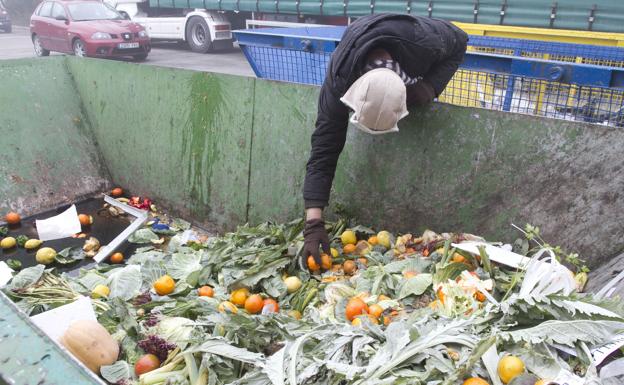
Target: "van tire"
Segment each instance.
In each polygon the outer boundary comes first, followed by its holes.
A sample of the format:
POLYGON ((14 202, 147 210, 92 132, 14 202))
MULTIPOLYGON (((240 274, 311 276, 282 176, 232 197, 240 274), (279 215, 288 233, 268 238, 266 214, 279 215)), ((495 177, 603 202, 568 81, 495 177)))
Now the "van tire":
POLYGON ((206 53, 210 51, 212 47, 212 44, 210 30, 204 18, 197 16, 189 18, 186 29, 186 41, 193 52, 206 53))

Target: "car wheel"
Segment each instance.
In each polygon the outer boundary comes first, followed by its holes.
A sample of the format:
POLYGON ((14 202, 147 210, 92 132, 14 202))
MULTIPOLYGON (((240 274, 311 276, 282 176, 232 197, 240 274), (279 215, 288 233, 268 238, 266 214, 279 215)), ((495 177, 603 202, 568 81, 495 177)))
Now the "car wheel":
POLYGON ((133 58, 136 61, 143 61, 147 59, 148 54, 141 54, 139 55, 134 55, 133 58))
POLYGON ((201 17, 193 17, 189 19, 186 30, 186 41, 193 52, 206 53, 210 51, 212 44, 209 27, 205 20, 201 17))
POLYGON ((40 39, 38 35, 34 35, 33 38, 33 43, 36 56, 41 57, 49 56, 50 52, 50 51, 45 49, 42 47, 40 39))
POLYGON ((85 44, 82 40, 78 39, 76 39, 73 44, 73 51, 75 56, 80 57, 86 57, 86 49, 85 44))

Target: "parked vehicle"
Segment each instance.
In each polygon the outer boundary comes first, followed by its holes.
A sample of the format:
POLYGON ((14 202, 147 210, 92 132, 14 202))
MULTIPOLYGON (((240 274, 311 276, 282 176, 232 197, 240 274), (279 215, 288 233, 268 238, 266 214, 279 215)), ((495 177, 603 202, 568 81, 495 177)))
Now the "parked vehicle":
POLYGON ((11 33, 12 31, 12 24, 10 16, 8 12, 4 7, 1 1, 0 2, 0 30, 1 30, 7 33, 11 33))
POLYGON ((37 56, 48 56, 51 51, 66 53, 72 53, 77 56, 100 57, 132 57, 136 60, 142 60, 146 59, 151 49, 150 39, 146 30, 140 25, 126 19, 110 6, 99 1, 93 0, 53 0, 41 2, 31 17, 30 27, 33 44, 37 56))
POLYGON ((151 7, 148 0, 103 0, 129 19, 138 23, 145 27, 151 38, 155 39, 186 42, 192 51, 203 53, 215 50, 232 48, 233 42, 230 23, 224 14, 204 9, 180 9, 156 7, 151 7))

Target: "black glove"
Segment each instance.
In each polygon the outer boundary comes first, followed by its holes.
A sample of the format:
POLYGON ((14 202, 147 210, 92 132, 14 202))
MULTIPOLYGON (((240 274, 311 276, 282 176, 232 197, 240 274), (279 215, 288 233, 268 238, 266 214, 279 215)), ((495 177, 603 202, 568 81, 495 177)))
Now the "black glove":
POLYGON ((312 255, 317 265, 321 267, 321 259, 319 249, 320 245, 326 254, 330 254, 330 242, 325 227, 325 222, 321 219, 313 219, 305 222, 304 234, 303 265, 307 267, 307 260, 310 255, 312 255))

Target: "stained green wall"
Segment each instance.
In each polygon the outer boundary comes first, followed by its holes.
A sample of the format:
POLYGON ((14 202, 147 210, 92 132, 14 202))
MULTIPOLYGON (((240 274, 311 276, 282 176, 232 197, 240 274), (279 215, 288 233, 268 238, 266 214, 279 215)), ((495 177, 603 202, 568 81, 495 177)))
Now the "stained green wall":
MULTIPOLYGON (((253 79, 108 61, 57 58, 4 63, 0 68, 0 79, 11 88, 11 94, 0 94, 0 117, 3 148, 11 149, 0 153, 1 206, 35 207, 103 189, 105 176, 135 194, 150 196, 167 208, 197 222, 228 230, 243 222, 287 221, 303 213, 301 192, 315 118, 318 88, 253 79)), ((547 240, 583 254, 596 265, 624 248, 620 225, 624 202, 620 195, 624 186, 623 159, 624 135, 621 129, 491 111, 438 104, 412 112, 402 123, 398 134, 372 137, 350 128, 347 144, 339 162, 329 215, 340 209, 364 224, 396 231, 468 231, 511 242, 518 234, 510 225, 539 224, 547 240)))
POLYGON ((101 168, 89 128, 89 123, 82 111, 80 99, 77 94, 63 60, 59 58, 47 60, 16 60, 0 62, 0 215, 11 209, 27 215, 70 202, 77 197, 103 190, 106 186, 105 172, 101 168))

